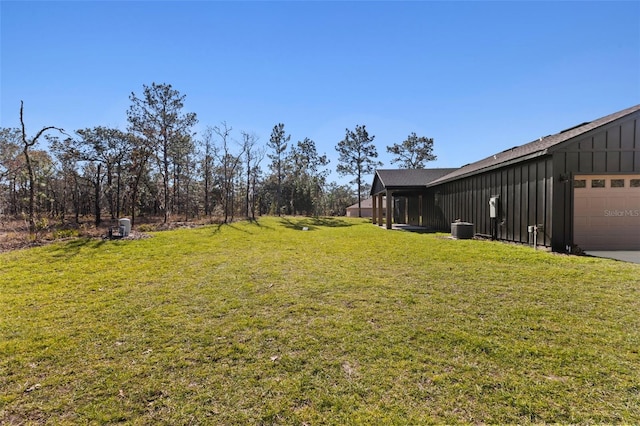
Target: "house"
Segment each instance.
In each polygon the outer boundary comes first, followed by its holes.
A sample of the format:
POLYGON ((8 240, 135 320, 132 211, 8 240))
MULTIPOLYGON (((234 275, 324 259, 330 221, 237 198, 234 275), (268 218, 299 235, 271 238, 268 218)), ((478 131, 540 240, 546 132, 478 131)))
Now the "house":
MULTIPOLYGON (((426 226, 423 220, 423 197, 426 191, 427 184, 456 170, 452 168, 437 168, 433 169, 386 169, 376 170, 371 193, 379 195, 372 197, 372 210, 377 211, 373 221, 383 223, 383 217, 387 217, 392 214, 393 222, 421 226, 426 226), (385 198, 381 191, 389 191, 394 196, 385 198), (385 204, 388 200, 389 205, 385 204)), ((392 221, 387 221, 390 226, 392 221)))
POLYGON ((372 217, 372 198, 368 198, 360 201, 360 216, 358 211, 359 209, 358 202, 346 208, 346 217, 362 217, 367 218, 372 217))
MULTIPOLYGON (((394 202, 388 201, 382 205, 383 196, 388 199, 407 198, 407 206, 405 215, 394 215, 392 219, 405 223, 416 222, 415 211, 419 212, 419 225, 450 233, 452 221, 460 220, 474 224, 475 232, 499 240, 530 244, 534 237, 539 244, 560 252, 575 250, 576 246, 584 250, 640 250, 640 105, 632 107, 501 152, 454 170, 438 178, 425 181, 423 190, 416 181, 410 186, 387 185, 383 178, 389 171, 376 171, 372 187, 374 223, 383 223, 378 211, 383 207, 389 216, 394 202)), ((391 227, 391 220, 385 220, 386 227, 391 227)))

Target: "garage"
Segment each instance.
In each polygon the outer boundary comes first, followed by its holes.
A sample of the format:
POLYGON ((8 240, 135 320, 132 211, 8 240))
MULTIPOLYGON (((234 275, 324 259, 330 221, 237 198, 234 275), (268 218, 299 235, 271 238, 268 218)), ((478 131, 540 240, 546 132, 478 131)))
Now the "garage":
POLYGON ((613 174, 609 175, 575 175, 573 183, 574 207, 574 244, 584 250, 640 250, 640 175, 636 174, 630 175, 613 174))
MULTIPOLYGON (((417 174, 418 170, 377 170, 370 194, 378 198, 387 195, 401 199, 413 198, 418 201, 417 207, 409 200, 399 219, 443 232, 450 232, 452 223, 459 221, 473 223, 475 233, 498 240, 524 244, 535 243, 557 252, 575 253, 576 247, 585 251, 634 251, 640 254, 640 104, 625 109, 504 150, 431 179, 417 174), (496 209, 491 209, 488 202, 492 199, 497 200, 496 209)), ((373 223, 383 223, 382 218, 374 218, 373 223)), ((387 203, 386 211, 390 212, 391 203, 387 203)))

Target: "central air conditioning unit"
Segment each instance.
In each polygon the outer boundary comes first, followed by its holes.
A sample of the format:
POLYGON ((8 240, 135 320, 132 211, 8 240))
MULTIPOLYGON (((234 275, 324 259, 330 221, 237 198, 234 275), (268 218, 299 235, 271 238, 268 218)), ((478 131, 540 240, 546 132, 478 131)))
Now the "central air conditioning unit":
POLYGON ((474 235, 474 228, 473 223, 465 222, 455 222, 451 224, 451 234, 452 238, 457 239, 472 239, 474 235))

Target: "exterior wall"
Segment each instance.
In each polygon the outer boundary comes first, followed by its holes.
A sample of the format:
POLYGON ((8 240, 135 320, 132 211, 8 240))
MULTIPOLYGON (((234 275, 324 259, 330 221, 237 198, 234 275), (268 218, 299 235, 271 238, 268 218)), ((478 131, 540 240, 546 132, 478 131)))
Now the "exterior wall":
POLYGON ((407 224, 417 226, 421 225, 420 218, 420 205, 419 201, 422 194, 416 194, 412 193, 407 195, 398 195, 393 197, 394 211, 393 218, 394 223, 401 224, 407 224))
MULTIPOLYGON (((363 207, 359 210, 361 210, 361 217, 365 218, 369 218, 372 217, 372 208, 364 207, 363 207)), ((346 216, 349 217, 358 217, 358 209, 357 207, 355 208, 347 208, 346 211, 346 216)))
POLYGON ((551 207, 553 188, 552 158, 547 156, 535 161, 523 163, 446 183, 430 189, 430 196, 425 197, 425 225, 450 233, 450 224, 457 220, 474 223, 475 233, 492 235, 492 225, 489 208, 489 199, 494 196, 499 197, 496 235, 498 239, 528 244, 529 237, 527 225, 542 225, 544 230, 538 234, 538 245, 551 245, 552 226, 551 219, 551 207))
POLYGON ((552 245, 554 250, 560 251, 573 244, 573 210, 574 206, 573 177, 578 174, 619 174, 640 173, 640 113, 634 113, 602 128, 581 135, 571 142, 557 149, 553 154, 553 166, 559 182, 554 193, 554 211, 553 226, 555 231, 552 245))
POLYGON ((398 224, 402 224, 406 223, 406 216, 407 198, 399 196, 393 196, 393 223, 398 224))
POLYGON ((577 174, 630 174, 640 173, 640 111, 580 136, 558 146, 547 154, 536 159, 489 171, 429 188, 429 192, 423 199, 424 225, 450 233, 450 224, 458 219, 473 223, 476 233, 491 235, 492 231, 488 204, 490 196, 500 196, 497 231, 497 239, 522 243, 529 243, 528 225, 543 225, 543 232, 538 233, 538 244, 550 247, 556 251, 564 251, 573 244, 573 177, 577 174))
POLYGON ((417 226, 421 226, 420 219, 420 213, 419 196, 413 196, 407 198, 407 224, 417 226))

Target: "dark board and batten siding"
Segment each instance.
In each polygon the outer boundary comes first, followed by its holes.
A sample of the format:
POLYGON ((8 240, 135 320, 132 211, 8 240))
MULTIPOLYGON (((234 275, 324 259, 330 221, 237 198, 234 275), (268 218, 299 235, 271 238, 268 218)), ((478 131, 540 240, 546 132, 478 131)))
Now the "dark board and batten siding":
POLYGON ((501 240, 523 243, 528 243, 527 225, 544 225, 544 232, 538 235, 538 243, 542 245, 551 245, 551 217, 550 210, 545 208, 551 202, 553 185, 552 162, 549 156, 536 160, 523 163, 446 183, 434 188, 434 197, 430 198, 424 208, 427 213, 426 224, 450 233, 450 224, 456 220, 474 223, 475 233, 491 235, 491 221, 489 207, 489 201, 492 196, 499 196, 499 203, 497 237, 501 240))
POLYGON ((532 159, 459 178, 429 188, 430 194, 424 200, 425 225, 450 233, 450 224, 457 219, 474 224, 476 233, 491 235, 491 220, 489 216, 489 198, 496 195, 500 197, 500 206, 497 231, 497 239, 528 244, 530 237, 527 231, 529 225, 543 225, 544 231, 538 234, 538 244, 551 247, 556 251, 563 251, 573 243, 573 176, 580 174, 630 174, 640 173, 640 110, 629 115, 565 141, 532 159))

